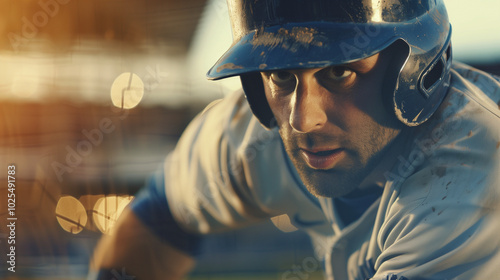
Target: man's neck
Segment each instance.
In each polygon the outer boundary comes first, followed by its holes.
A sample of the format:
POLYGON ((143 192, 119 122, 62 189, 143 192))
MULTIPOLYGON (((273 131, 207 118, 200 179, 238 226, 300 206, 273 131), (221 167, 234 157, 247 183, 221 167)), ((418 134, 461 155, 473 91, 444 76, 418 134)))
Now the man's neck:
POLYGON ((411 137, 413 128, 409 127, 404 127, 399 134, 389 145, 385 150, 385 152, 380 159, 379 163, 375 167, 361 183, 358 189, 361 196, 365 191, 370 193, 370 189, 376 186, 382 188, 385 186, 386 180, 385 176, 386 172, 390 171, 394 165, 398 161, 398 157, 402 156, 405 157, 411 145, 411 137))

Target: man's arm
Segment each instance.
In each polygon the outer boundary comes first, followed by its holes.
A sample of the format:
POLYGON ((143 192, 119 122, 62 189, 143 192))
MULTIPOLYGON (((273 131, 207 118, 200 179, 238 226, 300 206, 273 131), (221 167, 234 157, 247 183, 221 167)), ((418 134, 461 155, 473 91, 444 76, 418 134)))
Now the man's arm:
MULTIPOLYGON (((128 208, 125 209, 111 235, 104 236, 100 241, 95 251, 93 259, 91 261, 91 271, 95 272, 103 269, 108 271, 109 275, 124 275, 135 276, 134 280, 151 279, 182 279, 194 265, 194 259, 185 253, 170 246, 167 242, 161 240, 147 227, 138 219, 134 212, 128 208)), ((113 278, 96 278, 100 280, 109 280, 113 278)))

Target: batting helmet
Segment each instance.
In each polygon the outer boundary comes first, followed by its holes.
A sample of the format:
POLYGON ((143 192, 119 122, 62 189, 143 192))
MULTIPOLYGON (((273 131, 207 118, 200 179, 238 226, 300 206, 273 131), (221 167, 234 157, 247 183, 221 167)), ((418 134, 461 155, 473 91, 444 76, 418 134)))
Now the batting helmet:
POLYGON ((382 51, 390 46, 397 45, 393 61, 384 82, 384 92, 387 96, 387 104, 394 112, 400 121, 409 126, 416 126, 424 122, 434 113, 446 94, 449 85, 451 58, 451 28, 443 1, 438 0, 245 0, 228 0, 234 42, 230 48, 207 73, 209 79, 219 79, 236 75, 240 75, 245 94, 253 112, 263 125, 269 128, 273 126, 273 115, 265 96, 262 79, 259 72, 276 70, 310 68, 318 68, 349 63, 366 58, 382 51))

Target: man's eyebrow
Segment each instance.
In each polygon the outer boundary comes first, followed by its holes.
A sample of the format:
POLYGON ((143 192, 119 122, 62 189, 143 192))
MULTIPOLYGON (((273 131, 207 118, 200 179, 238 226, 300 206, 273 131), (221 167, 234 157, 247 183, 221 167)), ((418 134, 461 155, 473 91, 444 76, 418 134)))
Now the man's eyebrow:
POLYGON ((362 72, 367 72, 374 68, 377 63, 377 60, 366 59, 362 59, 364 60, 361 60, 349 63, 342 65, 342 66, 354 69, 355 70, 362 72))

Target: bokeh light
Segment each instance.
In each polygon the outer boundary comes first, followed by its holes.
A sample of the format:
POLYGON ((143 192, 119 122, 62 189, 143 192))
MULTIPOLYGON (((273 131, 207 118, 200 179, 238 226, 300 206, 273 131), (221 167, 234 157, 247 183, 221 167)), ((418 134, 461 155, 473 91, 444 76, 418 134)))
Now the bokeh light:
POLYGON ((62 228, 66 231, 71 233, 76 234, 80 233, 86 225, 88 220, 87 216, 86 211, 82 203, 75 198, 71 196, 62 196, 58 201, 56 208, 56 216, 57 220, 62 228))
POLYGON ((126 109, 130 109, 135 107, 139 104, 142 99, 144 95, 144 84, 140 77, 133 73, 121 73, 114 81, 111 88, 111 99, 114 106, 119 108, 126 109))
POLYGON ((93 212, 93 219, 95 224, 100 231, 105 234, 109 234, 112 230, 116 223, 119 217, 122 213, 125 208, 132 200, 134 196, 106 196, 101 198, 96 201, 93 212))

